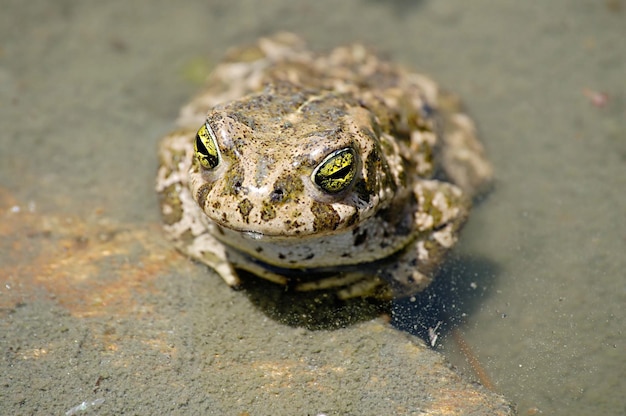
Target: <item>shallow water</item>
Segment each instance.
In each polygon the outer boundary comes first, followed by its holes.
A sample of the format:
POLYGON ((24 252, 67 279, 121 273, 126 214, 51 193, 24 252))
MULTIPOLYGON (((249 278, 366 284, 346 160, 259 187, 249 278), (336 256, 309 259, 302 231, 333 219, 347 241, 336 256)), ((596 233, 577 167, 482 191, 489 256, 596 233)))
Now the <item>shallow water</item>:
MULTIPOLYGON (((618 0, 499 1, 479 0, 403 1, 348 0, 340 2, 265 1, 261 8, 252 0, 129 3, 121 1, 35 1, 5 1, 0 19, 0 183, 20 200, 30 203, 38 210, 88 215, 98 210, 119 221, 146 224, 160 221, 153 186, 156 164, 156 140, 172 128, 178 109, 199 86, 192 68, 214 65, 227 48, 282 29, 300 33, 317 50, 353 40, 372 45, 384 54, 433 76, 444 86, 459 94, 475 119, 497 172, 495 191, 475 210, 465 232, 449 273, 461 295, 451 310, 465 322, 461 330, 500 392, 518 404, 520 414, 623 414, 626 410, 626 345, 624 331, 626 224, 626 48, 626 2, 618 0)), ((465 366, 449 337, 441 336, 439 347, 459 367, 465 366)), ((409 312, 410 305, 399 306, 396 317, 410 331, 409 312)))

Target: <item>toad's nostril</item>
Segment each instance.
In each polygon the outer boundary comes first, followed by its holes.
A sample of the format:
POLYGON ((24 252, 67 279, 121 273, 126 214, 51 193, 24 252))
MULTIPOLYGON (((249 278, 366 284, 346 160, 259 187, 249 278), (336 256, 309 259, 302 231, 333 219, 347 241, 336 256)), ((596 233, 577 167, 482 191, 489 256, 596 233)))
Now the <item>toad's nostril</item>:
POLYGON ((284 193, 282 189, 281 188, 277 188, 275 189, 274 189, 270 197, 271 201, 274 202, 279 202, 283 199, 284 195, 284 193))

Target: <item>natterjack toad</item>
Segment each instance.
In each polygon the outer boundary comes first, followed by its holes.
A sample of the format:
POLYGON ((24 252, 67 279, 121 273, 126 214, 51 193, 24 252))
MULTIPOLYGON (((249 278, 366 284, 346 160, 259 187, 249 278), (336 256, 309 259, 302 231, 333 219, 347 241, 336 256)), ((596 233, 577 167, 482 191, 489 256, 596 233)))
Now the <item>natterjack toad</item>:
POLYGON ((164 138, 160 144, 157 186, 167 234, 182 252, 212 267, 231 287, 239 284, 238 269, 298 290, 333 289, 339 297, 374 296, 385 298, 415 294, 427 286, 446 252, 453 246, 468 215, 472 198, 487 186, 493 174, 470 119, 439 93, 437 85, 429 78, 383 60, 358 45, 337 48, 327 54, 311 53, 297 36, 283 33, 261 40, 254 46, 233 51, 210 75, 206 89, 181 110, 180 129, 164 138))

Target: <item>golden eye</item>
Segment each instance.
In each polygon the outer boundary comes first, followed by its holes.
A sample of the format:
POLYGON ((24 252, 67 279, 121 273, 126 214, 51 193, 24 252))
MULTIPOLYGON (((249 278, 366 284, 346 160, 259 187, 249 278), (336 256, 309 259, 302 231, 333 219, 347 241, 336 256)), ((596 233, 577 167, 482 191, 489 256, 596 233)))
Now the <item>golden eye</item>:
POLYGON ((195 151, 195 156, 202 167, 206 169, 214 169, 219 163, 219 152, 216 140, 206 122, 198 131, 195 139, 195 143, 194 147, 195 151))
POLYGON ((340 192, 350 186, 356 174, 357 166, 357 160, 355 152, 352 148, 345 148, 334 152, 327 156, 318 166, 312 174, 312 179, 314 183, 327 192, 332 194, 340 192))

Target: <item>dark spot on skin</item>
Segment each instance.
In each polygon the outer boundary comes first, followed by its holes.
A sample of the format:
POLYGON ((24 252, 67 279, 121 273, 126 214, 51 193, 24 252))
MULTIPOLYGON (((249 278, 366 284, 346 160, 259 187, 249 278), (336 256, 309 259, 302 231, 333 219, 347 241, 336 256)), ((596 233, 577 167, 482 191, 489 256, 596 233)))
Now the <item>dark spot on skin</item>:
POLYGON ((278 256, 279 259, 283 260, 287 257, 282 253, 279 253, 278 256))
POLYGON ((377 186, 377 173, 380 167, 380 160, 379 153, 376 149, 369 154, 365 163, 367 174, 367 181, 366 179, 365 187, 368 197, 373 193, 377 186))
POLYGON ((255 119, 246 114, 249 114, 249 112, 232 112, 229 116, 238 122, 247 126, 252 130, 255 130, 256 126, 256 124, 255 119))
POLYGON ((257 246, 255 249, 255 250, 257 253, 261 253, 263 250, 264 249, 260 246, 257 246))
POLYGON ((380 142, 380 146, 384 154, 393 154, 394 152, 394 148, 391 143, 393 143, 389 140, 383 140, 380 142))
POLYGON ((177 186, 173 184, 164 189, 159 195, 160 197, 162 207, 166 205, 171 208, 171 212, 167 213, 168 214, 163 213, 163 221, 167 224, 172 224, 177 222, 181 220, 183 211, 176 187, 177 186))
POLYGON ((249 215, 252 209, 253 209, 253 205, 247 198, 243 200, 238 204, 238 210, 241 214, 244 221, 247 223, 249 222, 249 215))
POLYGON ((217 210, 221 207, 221 203, 219 201, 215 201, 214 203, 213 201, 212 207, 216 210, 217 210))
POLYGON ((276 213, 272 205, 264 200, 261 210, 261 219, 264 221, 268 221, 273 219, 276 217, 276 213))
POLYGON ((367 239, 367 230, 363 230, 365 231, 356 234, 354 240, 354 246, 358 246, 363 244, 367 239))
POLYGON ((369 202, 371 195, 367 188, 366 183, 364 180, 360 179, 355 184, 353 189, 360 200, 367 202, 369 202))
POLYGON ((279 177, 273 185, 273 191, 270 197, 272 202, 281 203, 287 203, 293 201, 304 192, 304 185, 299 177, 289 174, 279 177))
POLYGON ((226 192, 230 195, 236 195, 240 194, 243 190, 242 185, 244 179, 244 175, 239 167, 233 167, 226 175, 224 179, 224 188, 226 192))
POLYGON ((398 182, 402 185, 400 186, 406 187, 407 185, 407 176, 405 171, 403 170, 399 172, 398 177, 398 182))
POLYGON ((209 124, 213 126, 217 125, 222 124, 224 119, 220 113, 212 113, 208 118, 208 120, 209 124))
MULTIPOLYGON (((290 220, 286 220, 284 223, 285 227, 288 229, 296 229, 302 226, 304 224, 296 220, 292 221, 290 220)), ((300 230, 296 230, 295 233, 300 233, 300 230)))
POLYGON ((314 258, 316 256, 314 255, 316 254, 312 253, 310 254, 303 259, 306 260, 310 260, 314 258))
POLYGON ((374 142, 378 140, 378 136, 380 132, 378 124, 376 122, 375 126, 378 130, 377 134, 374 133, 370 128, 366 127, 365 126, 360 129, 361 134, 366 136, 370 138, 374 142))
POLYGON ((423 118, 430 118, 434 116, 435 110, 429 103, 425 102, 423 102, 421 110, 423 118))
POLYGON ((343 258, 350 258, 351 256, 351 254, 349 253, 342 253, 341 256, 343 258))
POLYGON ((196 194, 196 200, 198 204, 201 208, 205 206, 207 196, 209 192, 212 187, 210 184, 203 184, 198 190, 196 194))
POLYGON ((358 212, 356 212, 350 216, 346 221, 346 226, 349 227, 357 223, 359 216, 358 212))
POLYGON ((325 204, 317 202, 313 202, 310 209, 314 216, 314 220, 313 227, 314 232, 327 231, 335 230, 338 226, 340 222, 340 217, 334 209, 330 204, 325 204))

